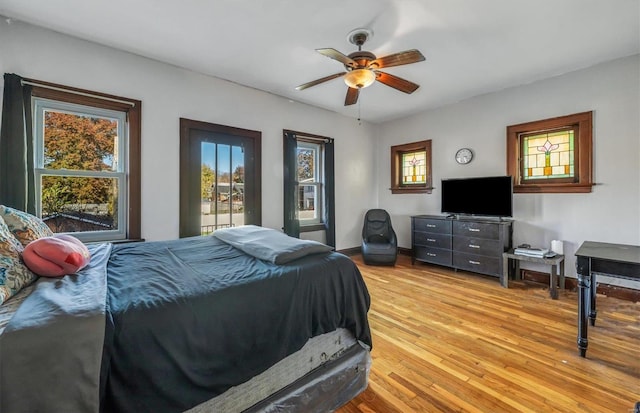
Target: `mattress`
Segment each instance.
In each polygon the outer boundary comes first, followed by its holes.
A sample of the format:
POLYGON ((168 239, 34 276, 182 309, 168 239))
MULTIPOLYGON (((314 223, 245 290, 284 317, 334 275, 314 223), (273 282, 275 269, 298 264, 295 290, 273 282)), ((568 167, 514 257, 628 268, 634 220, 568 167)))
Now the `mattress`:
MULTIPOLYGON (((367 351, 366 346, 359 343, 348 330, 340 328, 335 331, 317 336, 310 339, 303 348, 277 363, 264 372, 254 377, 241 385, 231 388, 221 395, 217 397, 192 408, 187 413, 227 412, 231 413, 244 411, 275 394, 280 390, 289 386, 328 362, 337 360, 350 349, 355 346, 367 351)), ((364 375, 368 374, 368 368, 361 368, 364 375)))
MULTIPOLYGON (((296 392, 304 391, 305 383, 301 380, 306 376, 321 375, 320 368, 333 363, 334 367, 349 371, 349 375, 333 375, 342 378, 346 383, 333 383, 342 387, 344 403, 366 388, 371 360, 368 347, 357 341, 347 329, 340 328, 334 331, 311 338, 303 348, 246 382, 230 389, 221 395, 192 408, 184 413, 195 413, 260 411, 263 405, 282 403, 283 394, 290 396, 296 392), (360 357, 346 357, 350 349, 353 354, 360 350, 360 357)), ((21 303, 25 300, 35 287, 35 282, 18 293, 0 307, 0 335, 21 303)), ((333 392, 330 401, 334 403, 340 403, 341 399, 333 392)))
MULTIPOLYGON (((368 347, 357 341, 347 329, 340 328, 335 331, 311 338, 300 350, 274 365, 261 374, 238 386, 231 388, 221 395, 192 408, 184 413, 236 412, 264 410, 264 404, 274 406, 278 403, 282 403, 283 395, 290 397, 304 391, 308 383, 303 380, 307 376, 320 375, 322 367, 328 368, 332 362, 336 367, 348 372, 348 376, 334 375, 334 390, 341 391, 342 399, 334 391, 331 395, 331 402, 336 403, 346 402, 364 390, 367 384, 371 360, 368 347), (350 351, 358 356, 347 357, 350 351), (337 383, 341 376, 345 383, 337 383)), ((35 282, 18 293, 0 307, 0 335, 20 305, 35 288, 35 282)))
MULTIPOLYGON (((306 376, 321 375, 321 367, 328 367, 332 362, 334 369, 339 368, 349 371, 349 375, 334 375, 334 377, 342 377, 343 383, 333 383, 342 387, 342 399, 346 402, 366 388, 371 361, 368 346, 357 341, 347 329, 340 328, 334 331, 311 338, 303 348, 274 365, 264 372, 244 383, 228 390, 223 394, 190 409, 184 413, 203 413, 222 412, 231 413, 247 411, 261 411, 263 405, 282 403, 283 394, 289 397, 296 392, 304 391, 306 383, 302 381, 306 376), (346 357, 349 352, 356 354, 360 357, 346 357)), ((18 293, 0 307, 0 335, 20 305, 35 287, 35 282, 18 293)), ((341 399, 332 392, 330 403, 340 403, 341 399)))

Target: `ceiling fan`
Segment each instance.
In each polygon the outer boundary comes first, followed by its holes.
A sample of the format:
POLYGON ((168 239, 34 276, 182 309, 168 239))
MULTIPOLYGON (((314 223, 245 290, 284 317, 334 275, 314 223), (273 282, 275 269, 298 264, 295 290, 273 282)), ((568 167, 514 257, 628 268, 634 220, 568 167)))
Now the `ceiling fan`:
POLYGON ((297 86, 296 90, 302 90, 342 76, 348 88, 345 100, 345 106, 356 104, 361 89, 367 87, 376 81, 408 94, 413 93, 420 85, 381 71, 379 69, 425 61, 425 57, 418 50, 414 49, 392 54, 378 59, 373 53, 362 50, 362 46, 372 34, 372 30, 364 29, 357 29, 348 34, 349 41, 358 47, 358 51, 346 55, 332 48, 315 49, 321 54, 344 64, 346 71, 337 73, 297 86))

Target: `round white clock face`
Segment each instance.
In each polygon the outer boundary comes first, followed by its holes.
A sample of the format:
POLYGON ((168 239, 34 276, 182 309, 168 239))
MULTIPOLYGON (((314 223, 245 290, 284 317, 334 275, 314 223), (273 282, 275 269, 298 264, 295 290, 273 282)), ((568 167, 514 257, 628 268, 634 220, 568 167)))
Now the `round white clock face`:
POLYGON ((466 164, 470 162, 473 158, 473 153, 470 149, 466 148, 462 148, 457 151, 455 157, 456 161, 460 164, 466 164))

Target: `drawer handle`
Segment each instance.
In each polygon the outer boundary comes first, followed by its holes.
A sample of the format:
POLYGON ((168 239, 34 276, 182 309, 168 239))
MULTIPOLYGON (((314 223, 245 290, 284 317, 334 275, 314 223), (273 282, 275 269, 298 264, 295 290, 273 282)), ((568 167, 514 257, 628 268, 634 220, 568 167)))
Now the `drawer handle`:
POLYGON ((474 228, 469 228, 469 231, 474 232, 480 232, 480 229, 474 228))
POLYGON ((427 255, 432 257, 436 257, 438 255, 431 253, 427 253, 427 255))
POLYGON ((475 261, 469 260, 468 262, 475 265, 479 265, 482 263, 475 261))
POLYGON ((432 242, 436 242, 436 240, 435 239, 427 238, 426 241, 432 242))
POLYGON ((472 244, 467 245, 471 248, 479 249, 480 247, 480 246, 472 244))
POLYGON ((431 228, 435 228, 436 226, 437 225, 430 224, 426 224, 426 227, 431 228))

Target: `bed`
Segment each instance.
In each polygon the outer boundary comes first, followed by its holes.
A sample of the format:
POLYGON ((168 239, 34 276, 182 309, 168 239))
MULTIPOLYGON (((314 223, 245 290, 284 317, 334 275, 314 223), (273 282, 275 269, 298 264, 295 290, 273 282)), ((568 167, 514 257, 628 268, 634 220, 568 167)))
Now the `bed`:
POLYGON ((60 278, 42 278, 0 306, 0 411, 7 413, 45 411, 103 412, 327 412, 337 409, 366 388, 370 366, 371 335, 367 319, 370 300, 366 286, 355 264, 347 257, 318 244, 292 239, 277 231, 247 225, 241 229, 216 232, 217 236, 195 237, 169 241, 90 245, 91 263, 80 272, 60 278))

